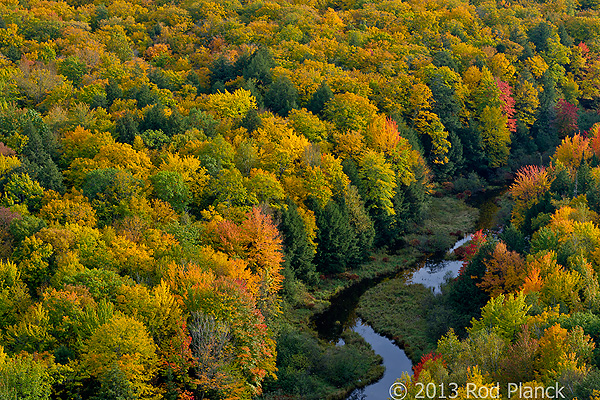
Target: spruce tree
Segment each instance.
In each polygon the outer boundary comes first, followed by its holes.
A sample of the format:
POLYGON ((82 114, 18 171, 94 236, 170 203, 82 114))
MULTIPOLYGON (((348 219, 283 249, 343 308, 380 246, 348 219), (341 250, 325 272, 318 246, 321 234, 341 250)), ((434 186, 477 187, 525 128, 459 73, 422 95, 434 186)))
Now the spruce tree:
POLYGON ((344 206, 348 220, 355 236, 356 236, 358 249, 356 263, 365 260, 373 246, 375 235, 375 229, 374 224, 365 208, 364 203, 359 194, 358 189, 351 184, 346 191, 344 199, 341 200, 344 206))
POLYGON ((135 136, 139 135, 138 122, 136 117, 129 112, 126 112, 116 123, 116 128, 115 126, 118 142, 132 144, 135 138, 135 136))
POLYGON ((323 81, 320 86, 312 96, 307 105, 307 109, 316 115, 322 115, 325 105, 333 96, 333 92, 325 81, 323 81))
POLYGON ((37 180, 44 188, 54 190, 62 193, 66 190, 63 181, 63 177, 53 159, 52 154, 57 158, 56 143, 54 136, 43 121, 39 113, 29 110, 24 117, 23 133, 28 139, 27 143, 23 149, 23 154, 25 157, 23 164, 32 179, 37 180))
POLYGON ((271 69, 276 66, 271 52, 268 48, 264 47, 256 51, 252 56, 252 58, 248 65, 243 70, 243 75, 246 80, 255 79, 259 85, 266 86, 272 84, 272 76, 271 69))
POLYGON ((297 101, 298 93, 292 82, 286 77, 280 77, 275 82, 270 85, 268 90, 265 95, 264 103, 267 108, 285 118, 291 110, 297 107, 297 101))
POLYGON ((308 283, 316 283, 315 265, 313 263, 314 253, 314 249, 308 237, 304 222, 298 211, 296 204, 291 199, 287 199, 287 208, 281 211, 279 230, 282 235, 285 255, 284 268, 290 268, 296 277, 308 283))
POLYGON ((343 272, 354 264, 358 258, 359 250, 356 237, 348 221, 348 215, 343 212, 335 201, 330 201, 324 208, 316 207, 315 213, 318 230, 317 237, 317 253, 315 260, 319 271, 325 273, 338 273, 343 272))

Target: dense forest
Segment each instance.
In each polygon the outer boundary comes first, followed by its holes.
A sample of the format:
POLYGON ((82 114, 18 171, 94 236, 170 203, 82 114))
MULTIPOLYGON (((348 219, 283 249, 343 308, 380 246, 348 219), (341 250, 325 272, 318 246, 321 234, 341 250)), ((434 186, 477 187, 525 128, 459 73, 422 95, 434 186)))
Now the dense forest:
POLYGON ((0 399, 193 399, 320 398, 364 376, 369 365, 354 365, 371 354, 359 343, 334 348, 318 340, 299 316, 313 308, 319 284, 360 267, 377 248, 392 254, 399 249, 424 244, 405 235, 415 232, 432 195, 468 196, 488 183, 510 184, 511 214, 501 236, 478 234, 467 249, 464 272, 445 289, 444 304, 456 318, 433 352, 418 364, 412 377, 404 376, 412 397, 416 382, 491 384, 497 382, 563 383, 581 400, 600 396, 600 326, 600 86, 600 4, 596 1, 370 1, 323 0, 319 1, 73 0, 0 1, 0 399))

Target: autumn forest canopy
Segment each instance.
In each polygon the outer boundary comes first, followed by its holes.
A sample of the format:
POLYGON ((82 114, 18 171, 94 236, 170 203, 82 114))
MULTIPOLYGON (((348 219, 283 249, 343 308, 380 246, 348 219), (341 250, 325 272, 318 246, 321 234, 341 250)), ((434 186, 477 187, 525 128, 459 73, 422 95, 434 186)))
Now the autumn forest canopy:
POLYGON ((0 393, 2 399, 250 399, 275 393, 296 399, 322 396, 360 378, 366 371, 347 363, 368 351, 360 347, 329 348, 288 316, 308 312, 322 282, 361 267, 376 248, 389 252, 423 243, 406 238, 417 229, 433 194, 466 197, 489 184, 510 186, 511 209, 503 235, 478 235, 469 247, 464 273, 445 289, 444 306, 456 322, 445 326, 435 352, 423 359, 408 382, 505 382, 572 383, 571 398, 591 399, 600 384, 600 145, 600 3, 594 0, 550 1, 348 1, 68 0, 0 0, 0 393))

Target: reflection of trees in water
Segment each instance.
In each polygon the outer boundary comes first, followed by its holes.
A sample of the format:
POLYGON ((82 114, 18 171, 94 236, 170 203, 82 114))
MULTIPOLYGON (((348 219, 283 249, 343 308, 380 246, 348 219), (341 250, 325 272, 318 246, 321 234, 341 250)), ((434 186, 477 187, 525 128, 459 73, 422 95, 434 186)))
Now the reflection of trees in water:
POLYGON ((366 396, 364 392, 364 388, 360 388, 362 389, 357 389, 353 391, 349 397, 348 396, 347 400, 366 400, 366 396))
POLYGON ((446 262, 442 260, 427 260, 424 266, 429 269, 428 270, 429 273, 436 273, 441 271, 446 268, 446 262))

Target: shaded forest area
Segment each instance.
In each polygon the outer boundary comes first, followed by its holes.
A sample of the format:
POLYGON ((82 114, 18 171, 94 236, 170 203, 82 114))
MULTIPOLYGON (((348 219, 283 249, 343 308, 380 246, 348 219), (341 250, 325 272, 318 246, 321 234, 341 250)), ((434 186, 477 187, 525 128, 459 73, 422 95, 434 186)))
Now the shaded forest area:
POLYGON ((418 228, 430 196, 445 192, 465 198, 487 185, 517 178, 510 191, 515 204, 502 240, 480 236, 470 249, 472 259, 447 295, 461 323, 438 343, 439 354, 423 360, 412 381, 452 379, 456 382, 520 379, 546 383, 556 379, 574 384, 571 394, 590 399, 598 385, 599 293, 598 217, 600 200, 600 114, 600 4, 591 0, 565 2, 501 1, 229 1, 0 1, 0 338, 0 393, 4 399, 249 399, 259 395, 321 398, 365 377, 378 360, 356 337, 339 349, 325 345, 289 316, 312 308, 319 283, 363 265, 375 248, 390 252, 409 245, 442 251, 444 240, 418 228), (418 243, 403 239, 414 233, 425 235, 418 243))

